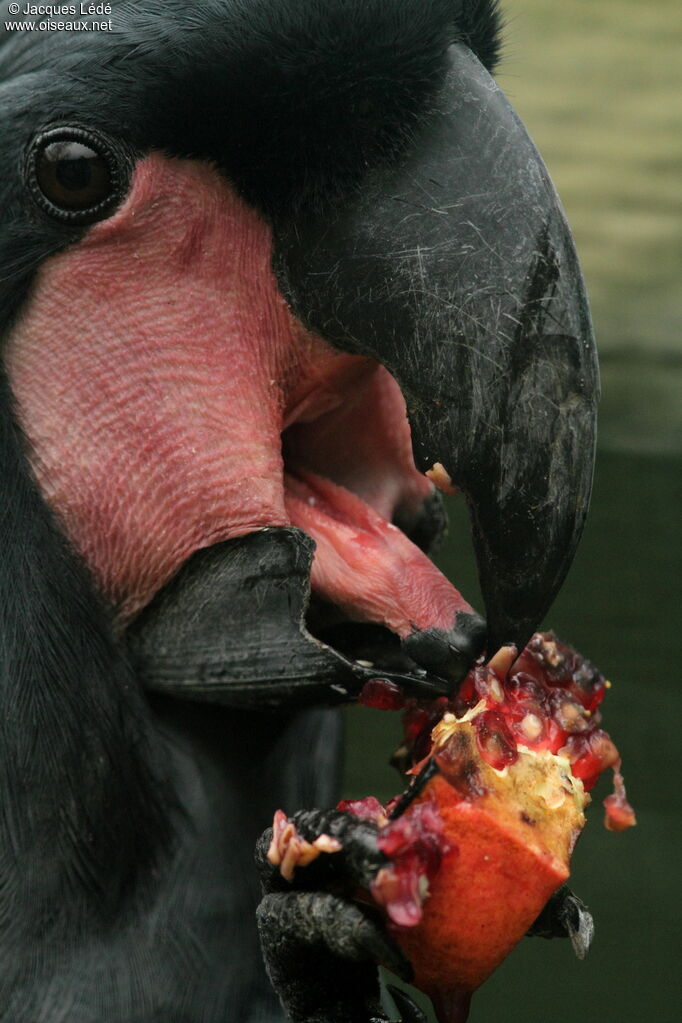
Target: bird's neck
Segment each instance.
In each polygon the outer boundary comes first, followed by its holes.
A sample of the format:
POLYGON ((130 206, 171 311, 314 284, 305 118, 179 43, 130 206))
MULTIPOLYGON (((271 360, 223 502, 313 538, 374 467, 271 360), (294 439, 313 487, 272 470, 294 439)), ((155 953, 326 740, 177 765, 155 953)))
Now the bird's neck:
POLYGON ((147 875, 169 840, 170 829, 145 704, 130 675, 87 575, 61 536, 33 480, 6 394, 0 401, 0 476, 4 492, 0 508, 0 857, 4 876, 0 897, 0 916, 28 934, 63 924, 73 931, 73 916, 110 918, 145 871, 147 875))

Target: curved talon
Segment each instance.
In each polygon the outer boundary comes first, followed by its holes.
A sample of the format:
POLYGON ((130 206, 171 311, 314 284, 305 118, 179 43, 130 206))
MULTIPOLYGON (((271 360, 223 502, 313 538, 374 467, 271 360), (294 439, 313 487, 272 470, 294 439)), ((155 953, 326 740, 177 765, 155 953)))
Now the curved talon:
POLYGON ((549 939, 557 937, 562 938, 569 938, 577 958, 584 959, 588 953, 594 934, 594 921, 587 907, 566 885, 562 885, 551 897, 538 917, 528 930, 528 936, 537 936, 549 939))
POLYGON ((409 996, 403 991, 393 985, 387 985, 387 989, 401 1015, 401 1019, 400 1023, 427 1023, 427 1017, 409 996))

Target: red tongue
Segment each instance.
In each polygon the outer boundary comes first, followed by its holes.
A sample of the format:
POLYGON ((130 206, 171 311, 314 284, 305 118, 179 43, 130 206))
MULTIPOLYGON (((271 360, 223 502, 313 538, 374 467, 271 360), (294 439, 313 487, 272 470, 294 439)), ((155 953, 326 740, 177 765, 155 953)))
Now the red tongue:
POLYGON ((399 530, 353 493, 327 479, 306 471, 297 471, 297 476, 285 475, 285 505, 292 523, 312 537, 317 545, 311 575, 313 589, 345 612, 351 619, 382 624, 403 638, 414 631, 434 627, 449 631, 454 625, 456 611, 473 613, 473 609, 426 556, 399 530))

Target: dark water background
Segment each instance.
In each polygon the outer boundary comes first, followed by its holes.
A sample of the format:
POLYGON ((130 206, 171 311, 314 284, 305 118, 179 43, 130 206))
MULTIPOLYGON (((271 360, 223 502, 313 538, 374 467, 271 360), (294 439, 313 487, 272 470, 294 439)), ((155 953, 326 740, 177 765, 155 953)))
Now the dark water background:
MULTIPOLYGON (((638 828, 618 835, 604 830, 600 800, 611 790, 605 778, 595 791, 587 826, 574 855, 571 885, 595 914, 596 938, 587 960, 578 963, 566 942, 525 939, 473 1000, 472 1023, 570 1023, 624 1023, 648 1018, 657 1023, 672 1023, 680 1018, 680 939, 682 902, 679 895, 681 763, 679 661, 679 565, 673 565, 679 532, 680 460, 664 455, 603 451, 599 455, 591 516, 575 565, 548 620, 557 632, 594 660, 613 683, 604 708, 605 724, 621 749, 628 792, 638 816, 638 828)), ((400 734, 399 715, 356 708, 348 712, 350 750, 345 784, 348 794, 390 796, 402 789, 397 773, 384 765, 400 734)), ((453 535, 439 563, 469 593, 476 592, 475 571, 468 550, 466 559, 453 535)), ((457 508, 452 531, 466 537, 466 517, 457 508)))
MULTIPOLYGON (((600 802, 610 789, 605 779, 595 793, 585 832, 574 854, 572 885, 594 912, 597 936, 587 960, 578 963, 566 942, 525 939, 474 998, 470 1023, 640 1023, 672 1023, 682 1019, 681 962, 682 901, 680 897, 682 744, 680 544, 682 458, 682 10, 677 2, 636 3, 631 0, 508 0, 508 46, 500 82, 518 108, 550 167, 567 210, 585 270, 602 356, 603 388, 598 459, 590 517, 576 561, 546 624, 592 659, 614 684, 605 704, 605 724, 621 750, 628 793, 638 815, 638 827, 619 836, 604 830, 600 802)), ((354 708, 348 712, 349 738, 345 794, 390 796, 402 788, 398 775, 385 764, 401 733, 397 715, 354 708)), ((453 505, 451 532, 440 565, 472 601, 478 595, 464 508, 453 505)))

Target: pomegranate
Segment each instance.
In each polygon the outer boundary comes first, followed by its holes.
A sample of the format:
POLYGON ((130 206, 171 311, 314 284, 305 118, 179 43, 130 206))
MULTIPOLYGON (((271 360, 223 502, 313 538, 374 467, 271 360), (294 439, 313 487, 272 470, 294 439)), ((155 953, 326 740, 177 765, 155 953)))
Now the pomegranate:
MULTIPOLYGON (((370 894, 386 913, 392 933, 413 962, 416 985, 431 997, 440 1023, 460 1023, 467 1018, 470 997, 527 931, 551 895, 568 878, 570 857, 585 822, 584 807, 591 801, 588 793, 606 767, 614 770, 615 792, 604 801, 607 828, 619 831, 636 823, 626 798, 618 750, 600 726, 600 705, 609 684, 591 664, 551 634, 536 634, 517 659, 515 648, 504 648, 486 665, 470 671, 453 700, 441 699, 427 706, 409 700, 404 719, 405 740, 399 757, 412 762, 413 786, 384 809, 369 800, 339 807, 374 818, 379 826, 378 843, 391 862, 376 875, 370 894)), ((361 698, 366 705, 387 706, 390 702, 376 683, 361 698)))
MULTIPOLYGON (((339 804, 339 808, 378 825, 377 844, 388 860, 371 881, 370 892, 352 892, 353 898, 370 899, 383 909, 389 930, 413 963, 415 985, 431 997, 440 1023, 464 1023, 472 993, 490 975, 536 919, 554 891, 568 878, 571 853, 585 823, 584 809, 590 801, 589 791, 607 767, 614 770, 614 793, 604 800, 606 827, 618 832, 636 823, 625 793, 618 750, 601 726, 600 705, 610 684, 588 661, 550 634, 536 634, 518 657, 515 647, 503 647, 489 662, 470 671, 452 699, 442 698, 428 704, 404 699, 394 683, 378 678, 367 684, 359 700, 366 705, 387 709, 404 708, 404 742, 396 757, 413 777, 410 788, 384 807, 373 797, 339 804)), ((269 858, 292 878, 295 868, 341 848, 326 835, 312 843, 304 842, 282 812, 277 812, 269 858)))

